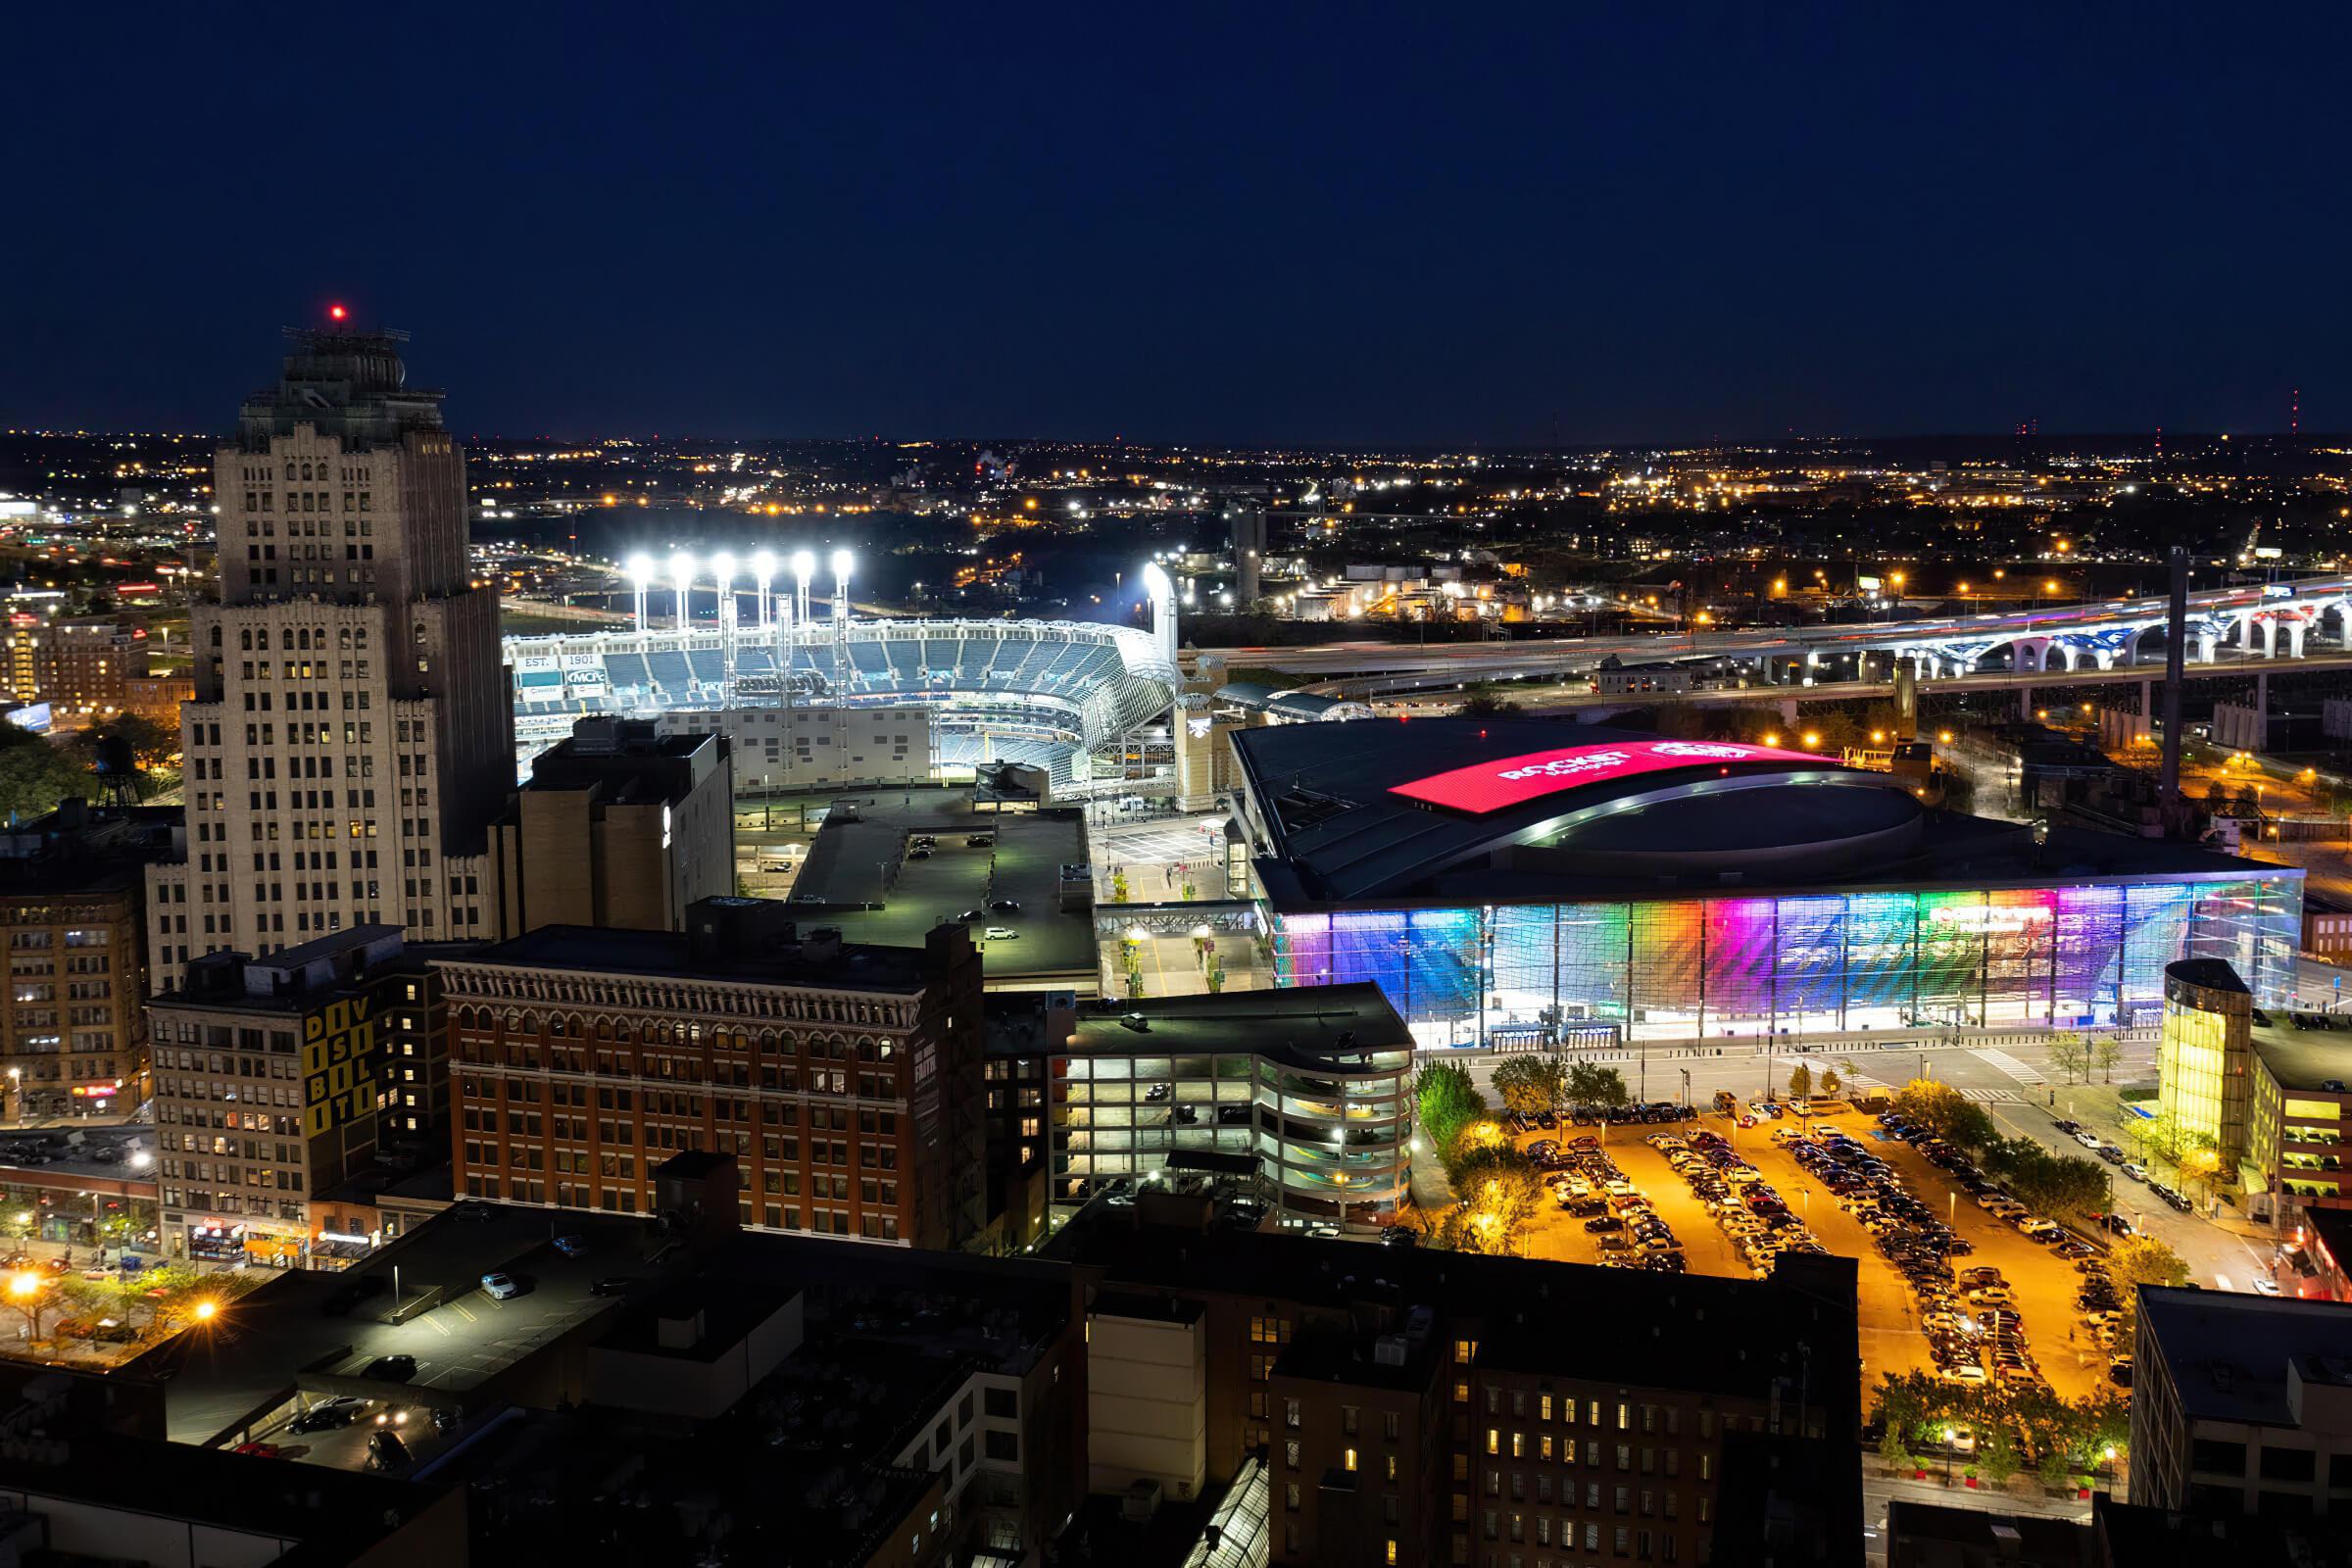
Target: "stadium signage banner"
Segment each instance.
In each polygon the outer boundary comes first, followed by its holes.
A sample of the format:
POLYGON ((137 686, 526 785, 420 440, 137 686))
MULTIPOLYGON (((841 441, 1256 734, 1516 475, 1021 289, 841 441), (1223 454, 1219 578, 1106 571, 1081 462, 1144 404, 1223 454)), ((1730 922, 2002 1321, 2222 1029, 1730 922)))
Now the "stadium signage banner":
POLYGON ((1760 762, 1793 762, 1824 766, 1838 765, 1817 755, 1734 743, 1663 740, 1592 745, 1515 756, 1461 767, 1392 787, 1391 793, 1453 809, 1483 814, 1561 791, 1659 771, 1760 762))

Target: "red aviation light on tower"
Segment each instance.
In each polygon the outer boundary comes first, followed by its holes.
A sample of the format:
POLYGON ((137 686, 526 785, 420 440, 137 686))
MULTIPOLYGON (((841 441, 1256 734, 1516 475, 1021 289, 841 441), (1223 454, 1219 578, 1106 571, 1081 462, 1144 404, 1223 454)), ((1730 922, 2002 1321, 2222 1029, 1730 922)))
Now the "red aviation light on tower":
POLYGON ((341 303, 334 303, 329 305, 327 312, 329 319, 338 323, 346 321, 349 315, 347 308, 341 303))

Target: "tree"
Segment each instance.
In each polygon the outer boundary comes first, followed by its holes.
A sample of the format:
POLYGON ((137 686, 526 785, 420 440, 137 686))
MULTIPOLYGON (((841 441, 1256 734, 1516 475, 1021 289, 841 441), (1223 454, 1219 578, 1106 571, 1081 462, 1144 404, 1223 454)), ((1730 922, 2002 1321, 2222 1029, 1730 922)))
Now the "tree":
POLYGON ((1812 1088, 1812 1075, 1809 1068, 1802 1062, 1791 1067, 1788 1075, 1788 1092, 1789 1099, 1797 1101, 1809 1100, 1812 1088))
POLYGON ((1443 1160, 1464 1126, 1487 1111, 1487 1102, 1475 1087, 1467 1070, 1458 1064, 1441 1061, 1424 1064, 1415 1075, 1415 1094, 1419 1128, 1443 1160))
POLYGON ((2083 1035, 2076 1031, 2060 1031, 2050 1036, 2047 1047, 2050 1067, 2065 1072, 2068 1085, 2074 1084, 2078 1074, 2087 1075, 2090 1059, 2089 1046, 2083 1035))
POLYGON ((2123 1060, 2124 1052, 2122 1044, 2114 1035, 2110 1034, 2099 1038, 2092 1047, 2092 1060, 2103 1073, 2102 1082, 2112 1083, 2113 1068, 2123 1060))
POLYGON ((1526 1226, 1545 1193, 1540 1170, 1522 1152, 1506 1145, 1468 1152, 1460 1159, 1453 1174, 1454 1188, 1461 1200, 1456 1211, 1464 1214, 1462 1250, 1507 1255, 1518 1251, 1526 1226))
POLYGON ((1935 1136, 1972 1151, 1986 1148, 1999 1137, 1987 1112, 1949 1086, 1925 1079, 1913 1079, 1894 1097, 1893 1112, 1909 1122, 1927 1127, 1935 1136))
POLYGON ((1495 1068, 1492 1082, 1505 1108, 1525 1115, 1556 1109, 1566 1098, 1567 1070, 1559 1058, 1531 1054, 1509 1057, 1495 1068))
POLYGON ((88 798, 94 785, 87 768, 70 752, 14 725, 0 721, 0 814, 9 820, 22 820, 44 814, 67 797, 88 798))
POLYGON ((1835 1099, 1845 1086, 1837 1068, 1828 1068, 1823 1071, 1818 1088, 1820 1095, 1825 1098, 1835 1099))
POLYGON ((1979 1430, 1976 1467, 1995 1490, 2003 1489, 2017 1473, 2022 1462, 2017 1442, 2007 1426, 1996 1421, 1989 1430, 1979 1430))
POLYGON ((2110 1271, 2120 1284, 2127 1286, 2180 1287, 2189 1279, 2188 1265, 2167 1244, 2153 1237, 2136 1235, 2121 1239, 2111 1250, 2108 1259, 2110 1271))
POLYGON ((1986 1173, 2001 1181, 2013 1197, 2033 1207, 2049 1212, 2105 1213, 2111 1201, 2111 1181, 2104 1167, 2089 1158, 2053 1154, 2034 1139, 2024 1137, 1992 1140, 1980 1152, 1980 1162, 1986 1173))
POLYGON ((1592 1106, 1609 1111, 1622 1110, 1631 1102, 1631 1095, 1620 1071, 1614 1068, 1604 1068, 1592 1063, 1580 1061, 1571 1065, 1567 1072, 1566 1097, 1571 1104, 1592 1106))
POLYGON ((1908 1448, 1904 1432, 1895 1424, 1887 1423, 1879 1444, 1879 1452, 1884 1463, 1892 1471, 1915 1470, 1918 1462, 1908 1448))

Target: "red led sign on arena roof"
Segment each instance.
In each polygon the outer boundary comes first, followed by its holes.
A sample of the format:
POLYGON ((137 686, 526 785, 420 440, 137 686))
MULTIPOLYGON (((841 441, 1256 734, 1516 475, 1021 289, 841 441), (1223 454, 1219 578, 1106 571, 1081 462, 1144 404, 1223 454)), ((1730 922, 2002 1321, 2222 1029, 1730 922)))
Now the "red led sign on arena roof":
POLYGON ((1816 755, 1742 744, 1669 740, 1599 744, 1512 756, 1443 772, 1391 788, 1391 793, 1462 811, 1483 814, 1561 791, 1657 771, 1763 761, 1838 765, 1816 755))

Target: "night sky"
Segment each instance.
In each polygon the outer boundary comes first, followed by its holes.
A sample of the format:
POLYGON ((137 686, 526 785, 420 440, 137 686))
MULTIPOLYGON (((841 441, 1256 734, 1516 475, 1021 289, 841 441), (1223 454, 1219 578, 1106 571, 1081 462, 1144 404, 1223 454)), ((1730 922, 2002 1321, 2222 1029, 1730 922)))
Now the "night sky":
POLYGON ((452 389, 451 419, 466 433, 980 436, 1458 446, 1975 430, 2280 430, 2299 384, 2306 430, 2352 428, 2344 72, 2352 30, 2333 8, 1996 7, 1293 6, 1232 7, 564 6, 17 7, 9 15, 0 271, 0 425, 220 430, 274 365, 278 329, 345 299, 361 318, 413 330, 413 378, 452 389))

